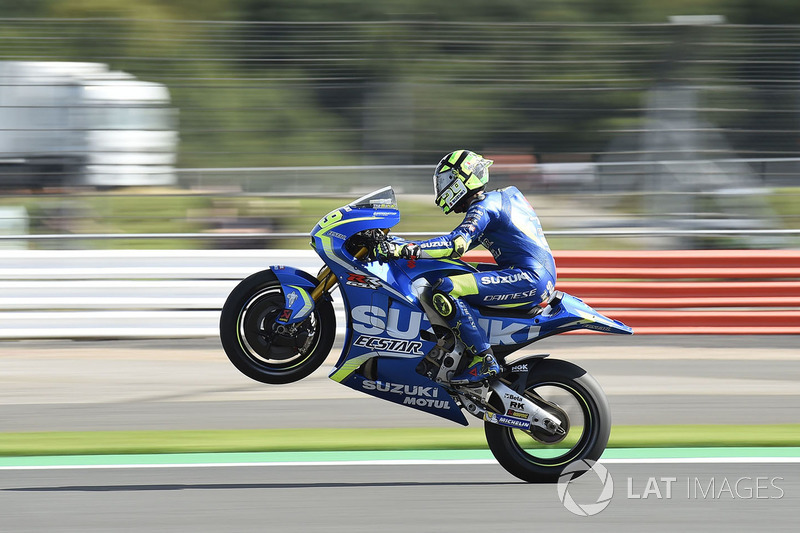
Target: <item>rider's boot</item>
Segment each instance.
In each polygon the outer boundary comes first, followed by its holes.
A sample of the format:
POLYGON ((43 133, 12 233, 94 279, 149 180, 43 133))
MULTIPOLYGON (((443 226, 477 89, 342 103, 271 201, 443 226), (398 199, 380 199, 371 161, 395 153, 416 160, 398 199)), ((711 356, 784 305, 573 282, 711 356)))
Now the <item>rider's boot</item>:
POLYGON ((451 378, 450 383, 454 385, 465 385, 476 384, 488 379, 500 373, 502 368, 492 353, 491 348, 474 356, 473 359, 465 370, 459 374, 451 378))

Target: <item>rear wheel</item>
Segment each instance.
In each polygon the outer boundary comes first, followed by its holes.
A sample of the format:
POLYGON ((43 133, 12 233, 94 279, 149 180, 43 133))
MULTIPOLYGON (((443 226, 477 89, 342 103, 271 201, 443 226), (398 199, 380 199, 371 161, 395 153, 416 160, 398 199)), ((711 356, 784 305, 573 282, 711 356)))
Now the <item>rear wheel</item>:
POLYGON ((224 351, 236 368, 252 379, 265 383, 274 384, 290 383, 308 376, 324 362, 333 345, 335 333, 335 314, 331 302, 326 299, 319 299, 314 310, 305 321, 297 324, 285 325, 275 321, 286 305, 280 283, 272 271, 267 270, 252 275, 241 282, 229 295, 223 307, 220 320, 220 337, 224 351))
MULTIPOLYGON (((608 404, 604 393, 592 376, 576 365, 565 361, 548 359, 540 362, 531 371, 526 386, 525 395, 550 411, 562 421, 563 433, 554 434, 543 429, 535 429, 529 433, 485 421, 485 433, 489 447, 501 466, 516 477, 532 483, 556 483, 563 470, 570 464, 584 460, 597 461, 604 451, 609 437, 611 422, 608 404)), ((589 471, 590 465, 582 462, 576 471, 574 466, 569 470, 576 476, 589 471)))

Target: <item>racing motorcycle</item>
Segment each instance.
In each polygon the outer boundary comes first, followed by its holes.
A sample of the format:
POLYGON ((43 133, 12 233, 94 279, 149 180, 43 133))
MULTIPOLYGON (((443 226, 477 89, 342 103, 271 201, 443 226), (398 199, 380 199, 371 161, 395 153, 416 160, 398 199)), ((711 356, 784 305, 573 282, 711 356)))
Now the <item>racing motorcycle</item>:
POLYGON ((468 386, 452 386, 450 379, 467 365, 472 355, 465 356, 465 346, 432 308, 431 288, 439 278, 475 271, 475 266, 459 260, 430 259, 378 261, 373 251, 384 239, 403 240, 387 234, 401 220, 393 188, 385 187, 325 215, 311 231, 311 244, 325 264, 316 276, 290 266, 273 266, 241 281, 228 297, 221 312, 220 327, 221 342, 229 359, 244 375, 262 383, 281 384, 297 381, 313 373, 326 359, 334 343, 336 324, 331 292, 338 284, 345 311, 346 329, 343 350, 329 377, 352 389, 468 426, 464 411, 483 421, 489 448, 500 464, 513 475, 528 482, 556 482, 568 464, 576 475, 589 468, 585 460, 598 460, 607 445, 611 423, 607 399, 595 379, 577 365, 540 354, 511 357, 518 349, 549 336, 583 328, 607 333, 632 334, 630 327, 604 316, 577 298, 557 290, 544 304, 526 310, 498 307, 474 307, 478 325, 486 332, 504 371, 493 379, 468 386))

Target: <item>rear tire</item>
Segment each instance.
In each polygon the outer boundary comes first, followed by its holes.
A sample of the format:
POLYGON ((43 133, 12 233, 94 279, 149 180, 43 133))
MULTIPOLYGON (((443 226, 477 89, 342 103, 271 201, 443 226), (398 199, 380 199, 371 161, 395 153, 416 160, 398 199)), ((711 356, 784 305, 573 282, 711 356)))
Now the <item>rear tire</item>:
POLYGON ((249 276, 237 285, 228 297, 223 307, 220 320, 220 336, 223 348, 227 356, 237 369, 250 378, 263 383, 282 384, 297 381, 310 375, 324 362, 332 347, 335 335, 335 315, 331 301, 323 298, 317 302, 314 310, 304 322, 294 325, 279 324, 275 320, 284 308, 285 302, 280 282, 271 270, 266 270, 249 276))
MULTIPOLYGON (((543 435, 537 439, 520 430, 485 422, 485 435, 491 451, 503 468, 516 477, 532 483, 556 483, 565 467, 577 461, 597 461, 604 451, 608 441, 611 425, 610 412, 605 394, 595 379, 580 367, 566 361, 546 359, 537 364, 530 372, 526 386, 526 394, 534 393, 557 404, 569 417, 568 424, 563 425, 568 432, 563 439, 554 439, 551 445, 543 435)), ((589 470, 590 465, 581 462, 581 468, 576 471, 571 470, 574 478, 589 470)))

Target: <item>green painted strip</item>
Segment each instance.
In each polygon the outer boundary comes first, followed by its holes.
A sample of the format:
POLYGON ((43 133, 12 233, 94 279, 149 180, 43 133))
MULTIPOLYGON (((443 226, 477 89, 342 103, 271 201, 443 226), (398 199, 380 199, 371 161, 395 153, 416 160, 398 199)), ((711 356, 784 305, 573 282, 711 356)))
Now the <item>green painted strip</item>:
POLYGON ((681 458, 720 458, 743 457, 751 458, 756 457, 781 458, 800 458, 800 447, 688 447, 684 448, 610 448, 605 451, 602 457, 604 459, 658 459, 681 458))
MULTIPOLYGON (((454 461, 495 460, 489 450, 409 450, 393 451, 284 452, 231 453, 150 454, 38 456, 32 457, 0 457, 0 467, 38 467, 162 465, 192 465, 282 463, 353 462, 386 461, 454 461)), ((800 458, 800 447, 739 447, 733 448, 629 448, 608 449, 603 455, 603 459, 736 458, 800 458)))
MULTIPOLYGON (((285 452, 393 450, 421 450, 486 449, 483 426, 476 424, 466 428, 455 426, 448 428, 401 428, 337 429, 329 428, 238 430, 62 432, 0 433, 0 456, 131 454, 234 452, 285 452)), ((800 424, 773 425, 714 425, 614 426, 608 448, 741 447, 787 447, 800 446, 800 424)))

